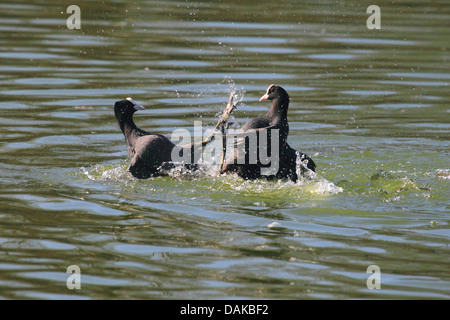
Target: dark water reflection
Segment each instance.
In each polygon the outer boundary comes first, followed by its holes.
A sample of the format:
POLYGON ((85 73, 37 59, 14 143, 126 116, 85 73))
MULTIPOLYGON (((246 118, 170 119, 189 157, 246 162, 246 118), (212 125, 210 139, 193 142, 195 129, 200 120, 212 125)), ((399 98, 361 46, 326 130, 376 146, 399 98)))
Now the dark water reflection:
POLYGON ((382 12, 381 30, 368 30, 366 26, 368 1, 195 2, 175 1, 79 1, 83 30, 68 30, 65 4, 48 1, 0 3, 0 187, 0 297, 49 299, 138 298, 154 299, 175 298, 449 298, 449 134, 448 5, 443 1, 376 1, 382 12), (192 129, 194 121, 201 120, 206 128, 213 126, 230 90, 235 87, 244 97, 244 105, 234 112, 236 126, 269 108, 256 100, 272 82, 284 86, 291 96, 289 144, 312 155, 318 165, 320 179, 297 185, 286 182, 245 182, 235 177, 220 177, 212 171, 200 176, 160 178, 137 182, 126 171, 128 163, 123 138, 112 115, 114 101, 131 96, 148 108, 135 116, 140 127, 168 135, 177 128, 192 129), (66 286, 68 265, 79 265, 82 273, 82 290, 69 290, 66 286), (383 278, 380 290, 369 290, 366 285, 368 265, 379 265, 383 278))

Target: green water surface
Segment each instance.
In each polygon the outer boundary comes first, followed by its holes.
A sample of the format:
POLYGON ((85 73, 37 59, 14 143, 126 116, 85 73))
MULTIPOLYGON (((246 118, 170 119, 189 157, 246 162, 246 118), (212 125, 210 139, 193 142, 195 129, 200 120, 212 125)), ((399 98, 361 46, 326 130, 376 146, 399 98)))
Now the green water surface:
POLYGON ((372 1, 76 1, 81 11, 81 30, 66 28, 66 4, 48 0, 34 1, 0 2, 0 299, 256 299, 450 298, 449 254, 450 134, 449 84, 449 7, 447 1, 376 1, 381 10, 381 29, 368 30, 366 9, 372 1), (271 83, 283 86, 291 97, 288 117, 290 125, 289 145, 310 155, 317 164, 317 178, 296 183, 284 181, 245 181, 237 177, 217 175, 217 166, 196 174, 136 180, 126 170, 129 164, 124 141, 113 114, 114 102, 130 96, 147 108, 135 114, 135 122, 143 129, 170 136, 176 128, 193 129, 194 121, 202 121, 205 130, 214 126, 231 90, 235 90, 245 98, 232 117, 237 128, 250 118, 267 112, 270 104, 257 101, 271 83), (81 289, 70 290, 66 285, 69 265, 79 265, 81 272, 81 289), (377 264, 381 271, 381 289, 367 289, 368 266, 377 264))

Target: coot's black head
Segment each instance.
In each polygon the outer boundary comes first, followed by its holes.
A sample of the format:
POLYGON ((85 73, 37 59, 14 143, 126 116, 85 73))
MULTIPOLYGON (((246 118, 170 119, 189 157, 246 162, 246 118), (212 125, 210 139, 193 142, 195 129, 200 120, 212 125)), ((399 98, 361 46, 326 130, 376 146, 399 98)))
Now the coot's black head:
POLYGON ((126 100, 122 100, 118 101, 115 103, 114 108, 115 115, 118 121, 119 121, 130 118, 136 111, 145 109, 144 108, 144 107, 138 104, 131 98, 127 98, 126 100))
POLYGON ((259 102, 266 100, 285 100, 289 101, 290 99, 289 95, 287 93, 281 86, 270 85, 265 94, 260 98, 259 102))

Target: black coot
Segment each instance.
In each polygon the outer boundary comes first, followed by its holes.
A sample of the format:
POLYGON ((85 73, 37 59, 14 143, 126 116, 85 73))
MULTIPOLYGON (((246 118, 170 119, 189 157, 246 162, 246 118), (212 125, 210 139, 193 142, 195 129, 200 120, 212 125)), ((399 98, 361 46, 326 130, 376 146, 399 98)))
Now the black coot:
POLYGON ((135 177, 142 179, 163 175, 167 175, 167 171, 180 164, 174 163, 172 156, 175 155, 177 159, 183 159, 190 158, 184 166, 187 170, 198 170, 198 165, 193 163, 195 155, 204 146, 209 142, 207 141, 197 142, 181 146, 176 145, 165 136, 160 134, 151 133, 138 128, 133 121, 133 114, 137 111, 145 108, 138 104, 130 97, 125 100, 117 101, 114 107, 114 112, 120 128, 124 135, 127 147, 128 154, 131 159, 129 170, 135 177))
MULTIPOLYGON (((263 164, 258 156, 256 162, 250 163, 249 146, 249 138, 243 138, 237 139, 243 144, 245 139, 244 155, 238 153, 243 151, 236 148, 232 155, 228 157, 221 172, 235 172, 241 177, 245 179, 255 179, 264 176, 268 178, 288 178, 294 181, 297 180, 296 166, 297 155, 295 149, 291 148, 287 142, 287 138, 289 133, 289 126, 287 118, 287 114, 290 98, 287 92, 280 86, 271 85, 259 101, 272 100, 272 106, 266 114, 250 120, 243 126, 242 132, 257 131, 257 151, 260 155, 260 147, 265 148, 264 153, 273 157, 277 155, 271 155, 271 140, 272 134, 278 134, 279 142, 279 150, 277 171, 270 174, 261 174, 261 169, 272 166, 269 164, 263 164), (260 134, 267 134, 267 144, 260 146, 260 134), (243 165, 239 159, 243 159, 245 156, 245 161, 243 165)), ((306 165, 308 169, 315 171, 316 166, 312 159, 300 152, 298 152, 301 159, 306 165)))
POLYGON ((137 111, 145 108, 138 104, 130 97, 125 100, 117 101, 114 107, 115 116, 122 131, 125 137, 128 155, 131 159, 131 163, 129 170, 136 178, 148 178, 152 176, 159 175, 159 168, 166 162, 171 161, 171 155, 172 151, 175 146, 168 138, 160 134, 154 134, 143 130, 137 127, 133 120, 133 114, 137 111))

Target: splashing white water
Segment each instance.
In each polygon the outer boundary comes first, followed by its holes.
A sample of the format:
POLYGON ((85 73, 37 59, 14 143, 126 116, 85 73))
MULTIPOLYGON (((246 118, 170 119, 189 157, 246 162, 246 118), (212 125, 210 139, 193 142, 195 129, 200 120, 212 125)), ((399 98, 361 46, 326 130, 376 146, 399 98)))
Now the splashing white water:
MULTIPOLYGON (((217 165, 221 155, 217 154, 214 158, 202 158, 203 162, 194 169, 181 163, 163 170, 163 175, 168 176, 177 180, 185 180, 187 184, 189 180, 197 180, 202 181, 212 179, 216 182, 218 179, 232 190, 239 192, 246 191, 252 193, 262 193, 276 189, 285 190, 297 194, 300 186, 302 192, 313 194, 336 194, 342 192, 342 188, 327 180, 307 167, 307 160, 300 152, 296 152, 296 171, 298 178, 296 183, 280 180, 274 185, 274 182, 262 180, 256 181, 242 181, 237 177, 226 177, 220 174, 217 165), (204 161, 208 159, 212 161, 204 161)), ((80 167, 80 173, 90 180, 105 181, 118 181, 128 183, 129 181, 136 180, 127 170, 128 162, 117 166, 109 166, 97 165, 88 169, 84 167, 80 167)), ((226 77, 218 86, 227 86, 226 92, 233 93, 235 101, 242 101, 246 91, 242 88, 238 89, 233 79, 226 77)), ((213 184, 217 187, 217 183, 213 184)))
POLYGON ((324 194, 336 194, 342 192, 343 188, 337 186, 333 183, 329 181, 322 177, 318 174, 307 167, 308 159, 305 159, 300 152, 296 151, 296 172, 298 179, 296 184, 304 186, 307 182, 312 183, 311 188, 308 188, 311 193, 324 194))
POLYGON ((445 180, 449 180, 450 178, 450 169, 437 169, 436 172, 437 177, 445 180))
POLYGON ((126 180, 131 178, 130 173, 122 166, 113 167, 109 169, 106 166, 97 165, 92 168, 88 170, 84 167, 80 167, 80 173, 84 175, 91 180, 112 180, 116 181, 121 180, 127 181, 126 180))

